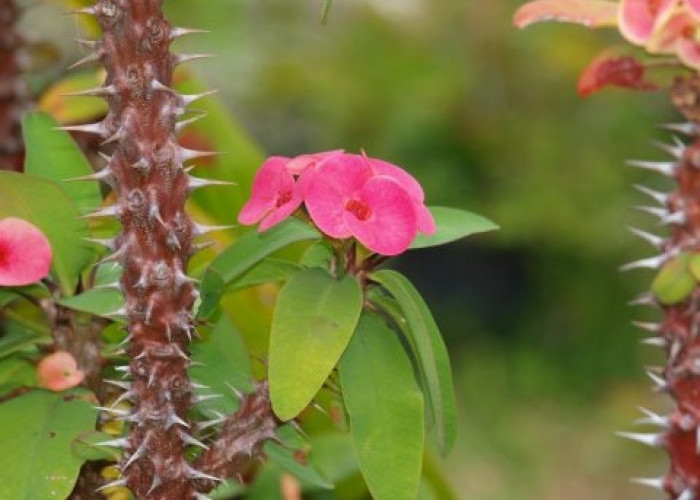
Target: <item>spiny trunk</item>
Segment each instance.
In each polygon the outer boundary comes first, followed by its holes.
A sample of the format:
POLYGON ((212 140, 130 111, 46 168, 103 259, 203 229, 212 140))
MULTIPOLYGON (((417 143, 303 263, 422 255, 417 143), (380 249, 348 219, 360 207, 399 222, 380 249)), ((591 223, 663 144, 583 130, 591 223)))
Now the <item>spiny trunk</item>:
POLYGON ((178 34, 162 16, 162 0, 99 0, 91 10, 103 29, 103 38, 95 47, 97 56, 107 70, 105 85, 97 91, 106 97, 110 107, 107 117, 94 127, 114 149, 104 175, 113 175, 118 203, 97 215, 115 215, 121 222, 122 230, 117 240, 115 257, 124 267, 121 285, 126 300, 125 315, 131 340, 127 352, 131 360, 128 370, 131 380, 128 392, 134 406, 130 416, 131 430, 122 469, 126 483, 138 499, 194 499, 193 481, 201 475, 187 463, 186 450, 190 438, 187 418, 193 395, 188 373, 188 346, 193 330, 192 307, 197 293, 186 272, 195 230, 184 209, 189 187, 189 178, 182 166, 189 156, 178 144, 175 135, 176 119, 184 113, 188 100, 171 90, 173 70, 178 60, 169 50, 170 43, 178 34))
MULTIPOLYGON (((662 490, 673 500, 696 500, 700 497, 700 351, 700 287, 696 282, 694 290, 679 303, 675 301, 670 305, 661 304, 653 295, 644 295, 636 302, 659 307, 665 315, 660 323, 641 323, 637 325, 655 335, 645 343, 664 346, 666 350, 666 366, 659 370, 649 370, 649 375, 656 384, 656 390, 668 393, 675 401, 675 407, 669 415, 663 416, 645 410, 646 416, 640 423, 661 427, 661 433, 647 434, 620 433, 624 436, 652 446, 664 447, 670 456, 670 468, 664 477, 637 479, 636 482, 662 490)), ((671 102, 689 122, 668 127, 691 138, 686 146, 680 139, 665 148, 673 157, 672 162, 641 162, 639 166, 657 171, 673 179, 676 183, 675 190, 667 195, 641 188, 664 207, 656 213, 670 228, 670 235, 664 239, 642 232, 636 232, 662 251, 658 257, 634 263, 631 267, 659 267, 685 252, 692 254, 700 252, 700 142, 700 76, 677 80, 671 91, 671 102)))
POLYGON ((13 0, 0 0, 0 170, 8 170, 21 171, 24 158, 24 151, 21 130, 21 116, 27 106, 27 98, 28 92, 26 84, 21 78, 21 52, 24 46, 22 36, 18 33, 16 24, 20 13, 13 0))

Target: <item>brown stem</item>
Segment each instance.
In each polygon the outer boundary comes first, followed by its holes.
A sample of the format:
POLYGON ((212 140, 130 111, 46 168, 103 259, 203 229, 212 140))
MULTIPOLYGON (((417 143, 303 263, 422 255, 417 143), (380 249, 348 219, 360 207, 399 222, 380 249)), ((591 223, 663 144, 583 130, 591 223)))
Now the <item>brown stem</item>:
POLYGON ((23 39, 17 31, 16 23, 19 16, 19 8, 15 5, 13 0, 0 0, 0 170, 8 170, 21 171, 24 158, 24 151, 21 130, 21 117, 27 106, 28 92, 26 85, 20 77, 21 71, 20 61, 22 60, 20 52, 23 48, 23 39))

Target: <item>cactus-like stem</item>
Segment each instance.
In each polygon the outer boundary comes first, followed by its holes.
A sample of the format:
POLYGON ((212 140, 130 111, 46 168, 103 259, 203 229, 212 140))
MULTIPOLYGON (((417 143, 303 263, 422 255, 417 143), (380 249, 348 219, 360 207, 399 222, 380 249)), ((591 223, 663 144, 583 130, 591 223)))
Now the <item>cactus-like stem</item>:
POLYGON ((198 479, 197 472, 188 464, 186 456, 189 409, 192 403, 191 383, 188 377, 188 346, 193 330, 192 308, 197 292, 186 273, 196 229, 184 211, 190 180, 182 165, 191 155, 177 144, 174 125, 189 101, 171 89, 173 70, 179 59, 168 51, 171 43, 178 33, 162 16, 162 0, 100 0, 84 12, 97 17, 104 35, 96 45, 94 59, 100 60, 107 70, 107 79, 99 92, 109 102, 109 112, 104 120, 89 128, 103 137, 105 144, 114 144, 111 159, 103 174, 113 176, 118 203, 95 214, 117 216, 122 226, 115 257, 124 267, 121 285, 126 301, 124 313, 131 339, 127 352, 131 360, 127 372, 131 379, 129 395, 134 405, 130 415, 131 431, 122 469, 127 485, 138 499, 188 499, 194 497, 194 480, 198 479))
MULTIPOLYGON (((271 406, 267 382, 257 383, 255 392, 245 396, 241 402, 241 407, 238 412, 224 420, 220 436, 200 456, 195 463, 195 468, 210 476, 217 477, 233 477, 244 483, 243 475, 251 462, 261 457, 263 444, 268 440, 275 440, 279 422, 275 416, 271 406)), ((200 480, 197 488, 201 492, 208 492, 216 486, 216 482, 209 480, 200 480)))
POLYGON ((27 106, 28 92, 25 82, 21 78, 21 52, 24 47, 24 42, 17 30, 16 24, 20 13, 13 0, 0 0, 0 169, 21 171, 23 163, 24 151, 21 133, 21 116, 27 106))
MULTIPOLYGON (((667 365, 661 370, 648 372, 657 390, 668 393, 675 401, 675 407, 669 415, 658 415, 647 410, 640 423, 660 428, 660 432, 646 434, 624 433, 620 434, 647 445, 667 448, 670 459, 670 469, 664 477, 635 480, 639 483, 662 490, 673 500, 696 500, 700 497, 700 334, 700 288, 696 283, 695 289, 682 301, 664 305, 651 295, 640 298, 636 303, 660 307, 665 315, 660 323, 638 323, 639 327, 653 335, 644 342, 666 348, 667 365)), ((670 228, 670 237, 659 239, 641 231, 635 232, 660 250, 660 256, 639 262, 639 267, 658 267, 682 252, 697 254, 700 248, 700 76, 676 80, 671 92, 672 103, 688 122, 667 127, 690 138, 687 145, 677 138, 672 145, 662 146, 673 158, 667 163, 653 163, 639 162, 638 166, 652 169, 676 181, 676 189, 668 195, 641 188, 643 193, 652 197, 661 207, 657 214, 670 228)))

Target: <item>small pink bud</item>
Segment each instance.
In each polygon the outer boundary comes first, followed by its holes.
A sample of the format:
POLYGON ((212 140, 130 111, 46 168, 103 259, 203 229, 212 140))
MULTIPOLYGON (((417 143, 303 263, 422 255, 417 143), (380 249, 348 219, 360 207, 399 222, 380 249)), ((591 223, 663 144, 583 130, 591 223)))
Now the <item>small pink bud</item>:
POLYGON ((0 286, 22 286, 37 282, 48 275, 52 258, 52 252, 49 242, 41 231, 30 223, 18 218, 7 218, 0 220, 0 286))
POLYGON ((66 390, 74 387, 80 384, 85 377, 84 371, 78 369, 76 361, 70 353, 63 351, 59 351, 49 355, 41 360, 37 368, 37 375, 39 386, 56 392, 66 390))

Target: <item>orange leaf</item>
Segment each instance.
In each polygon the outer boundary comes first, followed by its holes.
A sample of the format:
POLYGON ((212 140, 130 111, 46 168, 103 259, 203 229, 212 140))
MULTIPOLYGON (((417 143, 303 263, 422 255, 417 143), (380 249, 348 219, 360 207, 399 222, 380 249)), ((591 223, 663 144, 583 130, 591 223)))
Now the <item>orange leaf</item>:
POLYGON ((590 28, 607 27, 613 27, 617 25, 618 2, 603 0, 536 0, 525 4, 518 9, 514 16, 514 24, 520 28, 524 28, 534 23, 548 21, 568 22, 580 24, 590 28))

